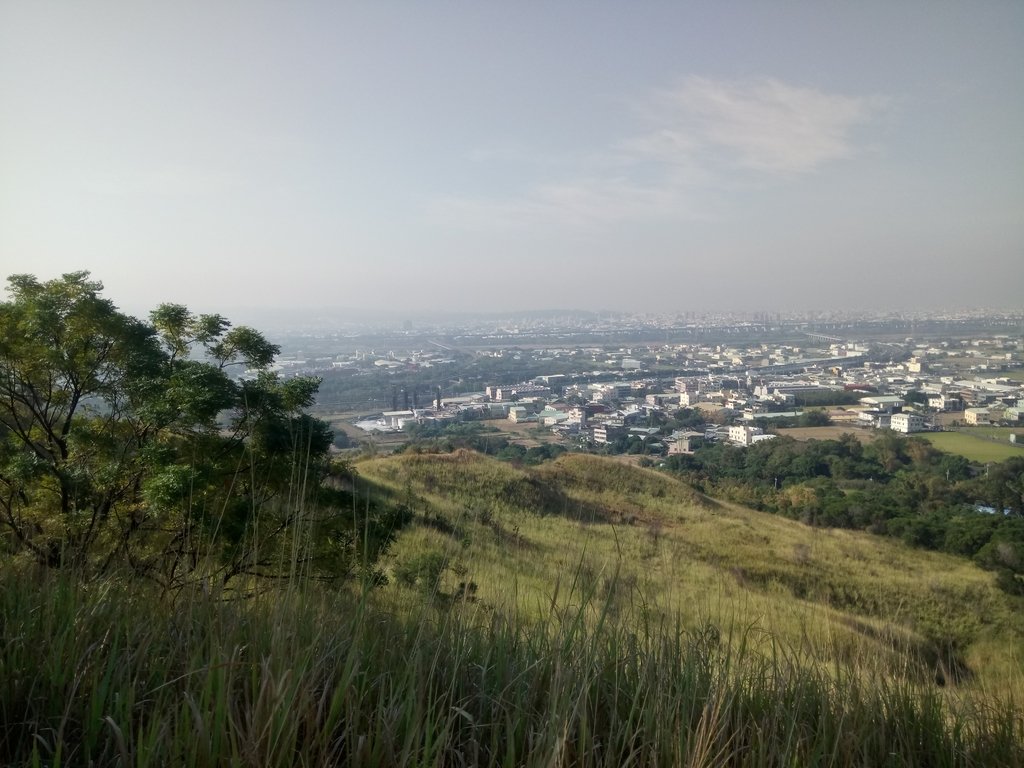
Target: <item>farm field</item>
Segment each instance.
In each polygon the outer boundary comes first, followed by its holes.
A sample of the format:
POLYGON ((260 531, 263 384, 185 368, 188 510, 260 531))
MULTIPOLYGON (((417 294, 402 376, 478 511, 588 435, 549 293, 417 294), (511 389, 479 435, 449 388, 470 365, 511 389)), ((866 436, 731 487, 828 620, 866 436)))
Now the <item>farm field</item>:
POLYGON ((1024 457, 1024 447, 1015 446, 1007 442, 998 442, 982 437, 963 432, 942 432, 938 433, 926 433, 922 435, 938 449, 963 456, 971 461, 984 462, 996 462, 1015 457, 1024 457))
POLYGON ((986 426, 979 426, 975 427, 961 427, 958 431, 963 434, 1005 442, 1009 442, 1009 436, 1015 433, 1019 435, 1020 439, 1024 439, 1024 426, 1012 427, 986 426))

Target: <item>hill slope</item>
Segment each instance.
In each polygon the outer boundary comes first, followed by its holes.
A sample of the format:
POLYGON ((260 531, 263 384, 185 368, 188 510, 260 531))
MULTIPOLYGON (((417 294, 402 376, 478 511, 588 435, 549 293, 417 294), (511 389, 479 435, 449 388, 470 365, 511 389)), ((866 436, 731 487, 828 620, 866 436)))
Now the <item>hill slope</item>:
POLYGON ((897 542, 857 532, 811 528, 788 519, 706 499, 670 476, 599 457, 571 454, 535 468, 516 467, 465 450, 449 454, 406 454, 360 462, 358 474, 379 490, 406 499, 419 523, 402 533, 392 553, 392 572, 411 584, 407 564, 433 560, 442 593, 470 594, 484 607, 537 616, 554 603, 574 604, 592 596, 603 611, 628 621, 680 621, 686 626, 708 625, 748 642, 778 640, 819 663, 857 662, 859 669, 1010 691, 1021 684, 1020 649, 1024 633, 1020 600, 998 591, 991 575, 963 559, 908 548, 897 542))

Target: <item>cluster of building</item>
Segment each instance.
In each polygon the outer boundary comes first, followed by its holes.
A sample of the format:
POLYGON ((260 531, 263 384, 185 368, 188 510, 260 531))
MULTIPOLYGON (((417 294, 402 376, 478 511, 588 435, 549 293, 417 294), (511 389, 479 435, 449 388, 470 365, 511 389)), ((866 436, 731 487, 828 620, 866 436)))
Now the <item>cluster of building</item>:
POLYGON ((618 349, 620 359, 642 364, 640 369, 596 376, 593 370, 580 375, 557 374, 490 386, 482 393, 442 400, 439 392, 429 408, 408 408, 383 413, 377 428, 402 429, 409 425, 471 419, 505 419, 517 423, 530 422, 566 438, 599 446, 638 440, 651 452, 689 453, 703 440, 725 440, 744 447, 772 438, 771 425, 797 420, 809 405, 827 405, 830 419, 853 427, 882 428, 910 434, 959 421, 966 424, 1024 424, 1024 384, 1001 373, 1021 366, 1021 342, 1008 338, 912 345, 913 354, 892 362, 865 344, 845 343, 821 337, 832 343, 812 354, 798 347, 754 345, 749 348, 688 346, 674 377, 664 378, 644 369, 652 353, 658 358, 670 354, 667 346, 656 350, 618 349), (681 408, 696 409, 704 422, 699 428, 671 431, 659 414, 674 414, 681 408))

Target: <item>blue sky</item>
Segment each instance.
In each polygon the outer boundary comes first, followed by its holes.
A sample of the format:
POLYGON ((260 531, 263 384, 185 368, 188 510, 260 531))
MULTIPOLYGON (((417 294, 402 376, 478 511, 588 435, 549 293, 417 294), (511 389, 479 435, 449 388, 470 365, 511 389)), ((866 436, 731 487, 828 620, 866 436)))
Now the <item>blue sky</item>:
POLYGON ((693 3, 659 2, 63 3, 0 1, 0 269, 46 276, 89 268, 120 306, 139 312, 168 300, 226 313, 237 307, 393 307, 401 312, 567 308, 655 311, 1021 307, 1024 263, 1024 8, 1021 2, 693 3))

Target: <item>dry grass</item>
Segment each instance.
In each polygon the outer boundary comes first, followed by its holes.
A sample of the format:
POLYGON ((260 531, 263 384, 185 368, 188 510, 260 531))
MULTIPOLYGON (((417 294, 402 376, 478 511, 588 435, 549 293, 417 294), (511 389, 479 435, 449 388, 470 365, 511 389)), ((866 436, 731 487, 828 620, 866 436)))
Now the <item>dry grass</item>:
POLYGON ((1019 600, 998 591, 991 575, 962 558, 908 548, 897 542, 857 532, 813 529, 787 519, 705 499, 668 476, 592 456, 568 455, 533 470, 515 468, 465 452, 455 456, 392 457, 358 465, 366 478, 412 494, 418 513, 447 519, 455 533, 421 525, 403 533, 392 555, 396 562, 423 552, 441 553, 449 564, 448 589, 466 580, 476 583, 476 599, 496 610, 534 614, 550 603, 554 586, 574 572, 599 591, 615 581, 610 610, 628 616, 640 604, 649 615, 693 625, 705 622, 756 627, 823 664, 842 664, 857 658, 882 673, 932 679, 941 664, 964 664, 971 668, 958 690, 995 690, 1007 694, 1020 690, 1024 621, 1019 600), (529 487, 533 502, 521 491, 529 487))

